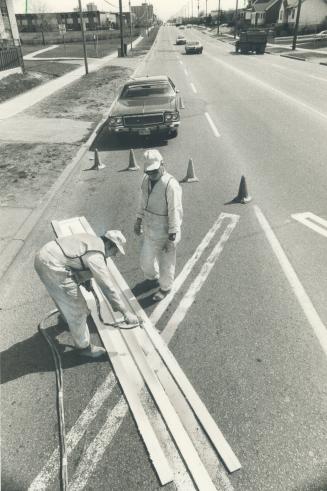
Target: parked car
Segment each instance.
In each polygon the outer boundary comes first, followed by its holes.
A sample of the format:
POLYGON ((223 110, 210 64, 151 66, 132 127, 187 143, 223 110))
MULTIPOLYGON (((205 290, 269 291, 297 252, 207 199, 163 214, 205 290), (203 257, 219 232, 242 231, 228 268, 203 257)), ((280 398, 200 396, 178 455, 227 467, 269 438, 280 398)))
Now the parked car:
POLYGON ((323 30, 325 31, 322 31, 316 34, 316 37, 322 39, 327 39, 327 30, 323 30))
POLYGON ((186 43, 186 39, 183 35, 179 35, 176 40, 176 45, 185 45, 186 43))
POLYGON ((185 53, 188 54, 201 54, 203 50, 203 47, 199 41, 190 41, 186 43, 185 48, 185 53))
POLYGON ((131 134, 148 135, 155 134, 167 137, 173 137, 177 136, 178 128, 180 124, 179 103, 178 91, 170 78, 165 75, 133 78, 125 83, 112 107, 107 120, 107 125, 109 133, 122 134, 131 134))

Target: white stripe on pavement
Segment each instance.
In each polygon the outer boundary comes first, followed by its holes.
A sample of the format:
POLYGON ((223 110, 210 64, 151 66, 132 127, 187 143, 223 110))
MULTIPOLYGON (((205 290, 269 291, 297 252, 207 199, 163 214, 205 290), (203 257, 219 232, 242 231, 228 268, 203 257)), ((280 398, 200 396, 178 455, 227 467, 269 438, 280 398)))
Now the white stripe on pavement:
POLYGON ((187 77, 188 75, 188 71, 185 67, 184 69, 184 72, 187 77))
MULTIPOLYGON (((84 435, 89 425, 95 418, 99 409, 111 393, 116 384, 116 380, 112 371, 98 389, 70 431, 66 434, 67 456, 69 456, 84 435)), ((59 449, 57 448, 53 453, 47 463, 39 474, 29 487, 29 491, 44 490, 55 477, 58 472, 59 464, 59 449)))
POLYGON ((259 222, 283 270, 285 275, 288 280, 293 291, 306 317, 318 339, 322 348, 327 356, 327 331, 326 327, 321 320, 317 312, 293 268, 268 222, 258 206, 254 204, 254 209, 259 222))
POLYGON ((200 243, 192 256, 187 262, 184 266, 180 274, 176 278, 173 284, 172 290, 157 306, 153 311, 150 317, 151 321, 155 326, 173 299, 175 295, 183 285, 185 281, 200 258, 204 251, 208 246, 221 226, 224 218, 229 218, 238 217, 238 215, 234 215, 225 213, 221 213, 218 218, 210 229, 200 243))
POLYGON ((219 257, 226 243, 239 220, 239 216, 234 216, 231 221, 227 226, 218 242, 201 268, 200 272, 190 286, 187 292, 166 326, 161 335, 168 345, 179 325, 183 320, 189 309, 192 305, 198 292, 199 292, 219 257))
POLYGON ((190 85, 194 93, 197 93, 197 90, 193 83, 190 83, 190 85))
POLYGON ((205 115, 213 132, 216 137, 220 137, 220 135, 215 125, 210 116, 206 111, 205 114, 205 115))

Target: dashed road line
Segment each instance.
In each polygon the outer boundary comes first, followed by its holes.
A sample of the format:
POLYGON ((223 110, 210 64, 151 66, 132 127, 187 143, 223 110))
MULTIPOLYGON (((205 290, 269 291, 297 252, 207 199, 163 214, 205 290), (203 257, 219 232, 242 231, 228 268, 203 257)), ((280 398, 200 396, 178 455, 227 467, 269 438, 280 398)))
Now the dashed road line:
POLYGON ((189 74, 187 69, 185 68, 184 67, 184 72, 187 77, 189 74))
POLYGON ((190 83, 190 85, 194 93, 197 93, 197 90, 193 83, 190 83))
POLYGON ((205 115, 213 132, 216 137, 220 137, 221 136, 218 131, 212 119, 208 113, 206 112, 205 111, 205 115))
POLYGON ((258 206, 254 204, 254 210, 258 220, 276 256, 285 275, 288 280, 293 291, 299 303, 321 346, 327 356, 327 330, 325 325, 324 325, 310 299, 300 281, 296 273, 281 246, 281 245, 265 217, 258 206))

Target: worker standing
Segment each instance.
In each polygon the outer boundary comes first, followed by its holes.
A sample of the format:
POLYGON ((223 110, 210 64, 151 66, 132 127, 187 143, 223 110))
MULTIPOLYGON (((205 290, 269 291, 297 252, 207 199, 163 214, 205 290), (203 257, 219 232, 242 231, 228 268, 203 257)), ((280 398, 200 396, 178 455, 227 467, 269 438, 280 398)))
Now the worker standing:
POLYGON ((159 289, 152 299, 159 302, 168 294, 172 287, 175 275, 176 255, 176 246, 180 240, 181 234, 181 226, 183 214, 182 205, 182 190, 176 179, 165 170, 163 159, 159 151, 151 148, 144 153, 145 162, 144 167, 145 175, 141 187, 140 203, 134 228, 136 235, 143 235, 143 241, 140 256, 140 265, 146 279, 159 281, 159 289))
POLYGON ((74 342, 79 354, 92 358, 96 358, 107 352, 101 347, 94 346, 90 342, 90 334, 87 324, 88 308, 79 286, 93 277, 110 303, 114 310, 122 313, 127 324, 138 322, 137 316, 128 312, 124 304, 120 298, 111 279, 105 258, 116 255, 118 251, 125 255, 123 244, 127 242, 122 233, 116 230, 106 232, 101 238, 90 234, 77 234, 56 239, 46 244, 36 255, 34 265, 38 274, 61 313, 67 322, 74 342))

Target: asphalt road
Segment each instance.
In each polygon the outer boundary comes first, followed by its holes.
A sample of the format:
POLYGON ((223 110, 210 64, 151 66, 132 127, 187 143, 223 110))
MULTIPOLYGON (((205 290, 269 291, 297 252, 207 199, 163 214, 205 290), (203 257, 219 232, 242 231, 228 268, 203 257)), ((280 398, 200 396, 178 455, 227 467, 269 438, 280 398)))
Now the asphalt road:
MULTIPOLYGON (((202 39, 204 54, 185 56, 184 48, 173 45, 178 32, 174 27, 164 27, 141 73, 169 75, 180 90, 185 107, 178 137, 160 146, 168 171, 180 179, 185 176, 189 157, 193 160, 199 183, 183 184, 184 219, 182 240, 178 249, 178 275, 217 219, 223 215, 223 224, 168 308, 157 323, 175 356, 241 462, 243 468, 230 476, 211 455, 203 456, 218 489, 241 491, 327 491, 327 366, 326 362, 327 290, 327 208, 326 204, 327 106, 327 74, 326 67, 273 56, 235 55, 231 46, 192 29, 185 33, 191 39, 202 39), (242 174, 253 201, 245 205, 231 202, 237 194, 242 174), (180 305, 188 292, 194 301, 182 315, 180 305), (208 257, 229 226, 230 231, 217 253, 208 257), (195 282, 202 268, 209 273, 202 282, 195 282)), ((2 397, 3 427, 3 490, 27 490, 37 477, 46 489, 59 489, 53 453, 58 444, 54 377, 47 349, 36 330, 37 323, 53 305, 33 272, 33 258, 36 250, 52 238, 49 220, 85 215, 98 233, 108 228, 120 228, 128 238, 127 256, 115 261, 131 288, 143 279, 138 264, 138 241, 133 234, 133 224, 141 173, 122 172, 128 164, 129 143, 123 147, 103 135, 97 143, 105 169, 100 172, 84 172, 79 168, 53 202, 29 239, 2 286, 1 305, 5 322, 5 342, 2 397)), ((84 413, 87 420, 86 433, 73 444, 69 460, 69 473, 73 490, 158 490, 160 486, 131 416, 121 417, 118 406, 121 395, 118 385, 106 398, 111 368, 108 362, 82 364, 68 348, 63 355, 67 431, 78 432, 78 418, 84 413), (102 394, 105 403, 96 407, 95 394, 102 394), (84 411, 91 400, 97 409, 84 411)), ((183 467, 179 464, 178 479, 166 489, 194 489, 183 467)), ((132 142, 139 165, 146 143, 132 142)), ((150 316, 154 308, 146 297, 140 302, 150 316)), ((70 344, 68 334, 61 333, 60 342, 70 344)), ((90 166, 86 159, 80 167, 90 166)))

